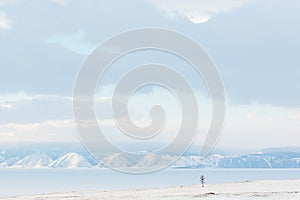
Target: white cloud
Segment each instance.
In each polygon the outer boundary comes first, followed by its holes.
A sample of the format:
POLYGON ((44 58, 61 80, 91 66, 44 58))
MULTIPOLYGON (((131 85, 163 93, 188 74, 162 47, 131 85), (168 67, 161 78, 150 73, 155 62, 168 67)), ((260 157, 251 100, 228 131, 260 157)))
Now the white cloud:
POLYGON ((70 119, 71 120, 49 120, 42 124, 43 125, 47 126, 58 127, 58 128, 61 127, 67 128, 70 127, 74 127, 74 120, 70 119))
POLYGON ((297 112, 293 114, 288 117, 288 119, 296 121, 299 121, 300 119, 300 112, 297 112))
POLYGON ((3 137, 15 137, 15 134, 11 132, 0 132, 0 136, 3 137))
POLYGON ((2 6, 13 3, 17 0, 0 0, 0 6, 2 6))
POLYGON ((66 6, 69 1, 67 0, 50 0, 50 2, 56 3, 62 6, 66 6))
POLYGON ((10 29, 11 27, 12 22, 11 20, 7 18, 6 14, 4 12, 0 12, 0 29, 10 29))
POLYGON ((62 34, 60 35, 56 35, 52 37, 46 39, 46 42, 52 44, 58 44, 62 47, 83 55, 87 55, 91 53, 91 52, 95 47, 95 45, 88 42, 84 40, 86 36, 86 35, 85 31, 81 30, 69 35, 62 34))
POLYGON ((251 112, 247 113, 247 119, 250 120, 254 119, 255 118, 255 114, 251 112))
POLYGON ((218 144, 218 148, 228 149, 255 150, 277 146, 299 146, 300 137, 299 133, 300 129, 300 122, 291 119, 297 119, 297 114, 300 108, 279 107, 270 105, 258 104, 253 104, 249 105, 233 105, 229 108, 227 113, 223 136, 218 144))
POLYGON ((103 103, 110 103, 112 100, 112 98, 107 96, 96 96, 95 99, 96 102, 103 103))
POLYGON ((56 100, 54 99, 61 100, 72 100, 72 97, 65 96, 51 95, 36 94, 32 95, 27 93, 23 91, 20 91, 20 92, 4 94, 0 94, 0 103, 4 103, 5 104, 8 102, 28 101, 33 100, 56 100))
POLYGON ((73 120, 50 120, 37 123, 9 123, 0 125, 0 130, 1 142, 59 142, 79 142, 76 134, 74 131, 74 124, 73 120))
POLYGON ((12 123, 4 124, 0 125, 0 130, 21 131, 35 131, 42 130, 48 128, 69 128, 74 126, 74 124, 73 120, 48 120, 43 122, 37 123, 12 123))
POLYGON ((44 94, 29 94, 25 92, 17 92, 19 93, 14 93, 0 94, 0 124, 9 123, 11 122, 16 123, 24 123, 39 122, 49 120, 56 120, 69 119, 73 117, 72 106, 72 96, 64 96, 44 94))
POLYGON ((8 109, 12 109, 13 107, 13 105, 11 104, 4 104, 3 103, 2 108, 8 109))
POLYGON ((270 117, 266 119, 266 122, 270 122, 270 123, 274 121, 275 120, 271 117, 270 117))
POLYGON ((208 21, 216 15, 223 13, 228 12, 239 7, 243 6, 253 0, 225 0, 227 1, 221 0, 183 0, 185 1, 179 0, 146 0, 157 6, 161 10, 171 19, 178 15, 187 17, 190 21, 196 24, 199 23, 204 23, 208 21))

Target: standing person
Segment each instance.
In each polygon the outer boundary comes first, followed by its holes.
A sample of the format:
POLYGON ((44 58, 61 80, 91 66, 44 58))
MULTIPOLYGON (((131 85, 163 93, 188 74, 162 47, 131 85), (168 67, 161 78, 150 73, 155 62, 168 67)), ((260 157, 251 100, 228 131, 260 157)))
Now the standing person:
POLYGON ((203 189, 204 187, 205 179, 204 175, 201 175, 200 179, 202 187, 203 189))

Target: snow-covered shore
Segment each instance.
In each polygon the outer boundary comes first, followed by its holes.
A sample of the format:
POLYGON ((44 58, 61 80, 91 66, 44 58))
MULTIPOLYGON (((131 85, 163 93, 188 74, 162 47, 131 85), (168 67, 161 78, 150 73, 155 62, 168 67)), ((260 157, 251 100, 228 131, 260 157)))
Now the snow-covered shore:
POLYGON ((135 199, 152 200, 158 200, 162 199, 171 200, 180 200, 207 199, 211 200, 236 199, 242 200, 247 199, 263 199, 282 200, 286 199, 291 200, 295 199, 300 200, 300 180, 289 180, 287 181, 250 181, 238 183, 222 184, 209 184, 202 188, 199 185, 195 186, 183 186, 163 188, 151 189, 125 190, 109 191, 88 191, 64 193, 57 193, 24 197, 18 197, 4 198, 0 200, 47 200, 57 200, 62 199, 66 200, 70 199, 75 200, 120 200, 118 199, 127 200, 135 199))

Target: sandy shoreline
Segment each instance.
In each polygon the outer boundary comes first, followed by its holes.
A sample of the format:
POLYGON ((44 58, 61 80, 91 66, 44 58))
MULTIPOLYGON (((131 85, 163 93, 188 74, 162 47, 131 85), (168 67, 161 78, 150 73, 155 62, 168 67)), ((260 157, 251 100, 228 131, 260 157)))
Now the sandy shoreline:
POLYGON ((57 200, 62 199, 66 200, 70 199, 75 200, 120 200, 118 199, 126 200, 133 199, 156 200, 162 199, 171 200, 177 200, 182 199, 186 200, 201 199, 263 199, 281 200, 286 199, 292 200, 295 199, 300 200, 300 180, 289 180, 287 181, 253 181, 237 183, 223 184, 208 184, 203 189, 200 185, 192 186, 183 186, 163 188, 151 189, 122 190, 110 191, 84 191, 80 192, 58 193, 21 197, 1 198, 1 200, 57 200))

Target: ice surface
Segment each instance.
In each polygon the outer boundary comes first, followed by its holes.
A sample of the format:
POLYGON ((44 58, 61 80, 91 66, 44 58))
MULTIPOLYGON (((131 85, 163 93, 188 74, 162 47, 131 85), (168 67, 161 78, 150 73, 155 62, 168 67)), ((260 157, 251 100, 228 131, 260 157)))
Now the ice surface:
POLYGON ((182 186, 163 188, 127 190, 109 191, 85 191, 81 192, 59 193, 53 194, 21 197, 8 198, 4 200, 55 200, 63 199, 66 200, 70 199, 75 200, 121 200, 119 199, 126 200, 138 199, 149 200, 191 200, 197 199, 222 200, 226 200, 228 199, 233 200, 237 199, 241 200, 250 199, 260 199, 284 200, 286 199, 291 200, 295 199, 300 200, 300 180, 291 180, 289 181, 255 181, 253 182, 249 181, 237 183, 223 184, 215 184, 207 185, 202 189, 200 185, 194 186, 182 186))

